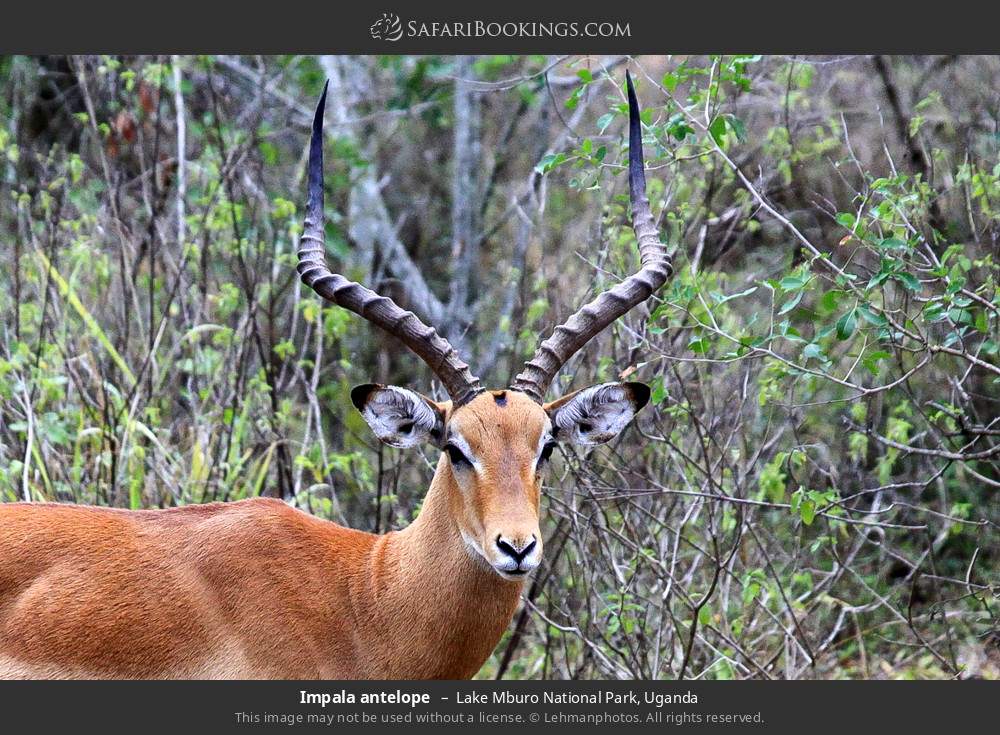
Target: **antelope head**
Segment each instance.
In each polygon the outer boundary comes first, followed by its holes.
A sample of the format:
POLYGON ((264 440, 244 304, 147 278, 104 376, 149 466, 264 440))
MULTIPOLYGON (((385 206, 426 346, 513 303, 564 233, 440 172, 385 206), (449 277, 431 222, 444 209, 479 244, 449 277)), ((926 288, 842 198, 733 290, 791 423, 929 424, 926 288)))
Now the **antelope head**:
POLYGON ((434 481, 447 487, 450 514, 469 552, 507 580, 519 580, 538 566, 543 549, 539 525, 539 503, 545 468, 555 447, 562 441, 591 447, 613 439, 648 401, 649 387, 637 382, 611 382, 588 387, 547 403, 544 395, 559 369, 596 335, 662 286, 671 274, 671 262, 657 234, 646 195, 639 110, 631 78, 626 75, 629 110, 629 178, 633 225, 637 238, 641 262, 640 270, 590 301, 551 333, 507 390, 485 390, 452 345, 410 311, 404 310, 390 299, 328 270, 323 235, 323 171, 322 128, 327 88, 323 93, 314 118, 309 161, 309 198, 298 257, 298 271, 304 283, 326 299, 361 316, 395 336, 431 368, 451 398, 440 403, 407 388, 373 384, 362 385, 352 390, 352 401, 380 441, 402 449, 426 443, 442 451, 434 481))

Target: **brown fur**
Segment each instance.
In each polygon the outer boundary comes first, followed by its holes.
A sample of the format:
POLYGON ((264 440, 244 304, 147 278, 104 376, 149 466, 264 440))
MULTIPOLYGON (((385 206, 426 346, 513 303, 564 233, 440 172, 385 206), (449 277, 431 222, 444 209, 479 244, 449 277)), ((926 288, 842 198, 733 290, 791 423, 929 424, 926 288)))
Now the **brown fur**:
POLYGON ((517 607, 523 583, 503 579, 465 541, 470 538, 486 550, 499 532, 514 539, 537 533, 540 481, 532 468, 537 445, 548 419, 543 409, 521 394, 510 392, 501 406, 488 391, 454 412, 449 403, 437 406, 456 425, 483 465, 484 477, 454 471, 443 454, 418 518, 406 529, 377 536, 323 521, 270 498, 144 512, 57 504, 0 504, 0 678, 468 678, 476 673, 495 647, 517 607))

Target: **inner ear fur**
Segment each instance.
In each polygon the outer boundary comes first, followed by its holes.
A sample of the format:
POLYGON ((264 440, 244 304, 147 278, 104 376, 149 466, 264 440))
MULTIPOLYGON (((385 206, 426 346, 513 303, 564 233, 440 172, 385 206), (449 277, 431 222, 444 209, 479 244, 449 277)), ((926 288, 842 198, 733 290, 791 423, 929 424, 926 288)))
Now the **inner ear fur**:
POLYGON ((638 411, 648 403, 650 396, 650 389, 647 385, 637 382, 611 382, 591 386, 575 391, 543 406, 553 424, 555 438, 585 445, 593 445, 606 442, 622 430, 638 411), (585 394, 592 391, 594 399, 602 393, 603 388, 620 389, 629 405, 628 417, 622 416, 623 422, 614 421, 611 426, 605 426, 606 431, 601 431, 597 421, 590 422, 591 428, 585 426, 588 422, 579 420, 579 414, 595 413, 595 419, 601 415, 600 407, 619 402, 621 397, 613 401, 591 402, 585 394), (582 400, 587 405, 572 405, 582 400), (564 411, 567 407, 571 407, 568 411, 564 411))
POLYGON ((445 427, 451 407, 451 401, 439 403, 418 392, 395 386, 380 384, 362 384, 351 390, 351 400, 376 435, 384 443, 404 449, 426 441, 440 447, 443 440, 445 427))
MULTIPOLYGON (((651 393, 649 386, 640 382, 622 382, 617 384, 625 389, 630 398, 636 412, 640 410, 648 403, 651 393)), ((572 392, 553 401, 543 405, 543 409, 551 415, 558 409, 576 397, 583 391, 596 386, 589 386, 572 392)))

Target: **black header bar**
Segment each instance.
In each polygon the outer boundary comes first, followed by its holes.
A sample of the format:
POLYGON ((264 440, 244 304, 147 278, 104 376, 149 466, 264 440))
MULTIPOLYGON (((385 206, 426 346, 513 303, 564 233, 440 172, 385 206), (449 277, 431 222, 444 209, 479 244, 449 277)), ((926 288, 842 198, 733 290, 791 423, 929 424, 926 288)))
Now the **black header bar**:
POLYGON ((349 4, 336 0, 247 0, 241 3, 180 0, 159 4, 113 1, 99 3, 53 2, 6 4, 0 24, 0 51, 7 53, 240 53, 483 54, 506 53, 578 53, 664 54, 740 52, 804 54, 907 53, 995 53, 1000 50, 996 4, 959 1, 924 10, 913 4, 846 1, 834 3, 770 2, 665 2, 595 3, 510 0, 478 3, 432 0, 417 3, 394 0, 349 4))

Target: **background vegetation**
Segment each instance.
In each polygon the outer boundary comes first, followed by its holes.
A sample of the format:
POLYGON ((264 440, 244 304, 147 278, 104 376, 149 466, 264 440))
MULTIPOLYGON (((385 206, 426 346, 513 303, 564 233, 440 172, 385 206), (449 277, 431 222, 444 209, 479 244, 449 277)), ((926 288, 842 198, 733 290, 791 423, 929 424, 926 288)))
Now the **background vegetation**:
POLYGON ((653 404, 617 442, 590 452, 562 448, 544 495, 546 561, 525 594, 525 605, 481 677, 851 678, 1000 676, 998 520, 1000 516, 1000 298, 997 291, 1000 220, 1000 60, 992 57, 710 57, 293 57, 1 58, 0 68, 0 500, 58 500, 146 508, 273 494, 337 522, 376 532, 405 525, 416 513, 437 457, 379 447, 346 397, 351 385, 375 380, 435 392, 428 370, 389 338, 299 287, 293 256, 302 219, 308 122, 324 78, 333 80, 327 119, 328 249, 332 265, 405 303, 461 344, 486 383, 503 387, 555 323, 637 265, 623 172, 624 67, 639 80, 652 208, 676 257, 676 276, 647 309, 636 310, 569 363, 552 395, 628 372, 654 386, 653 404))

